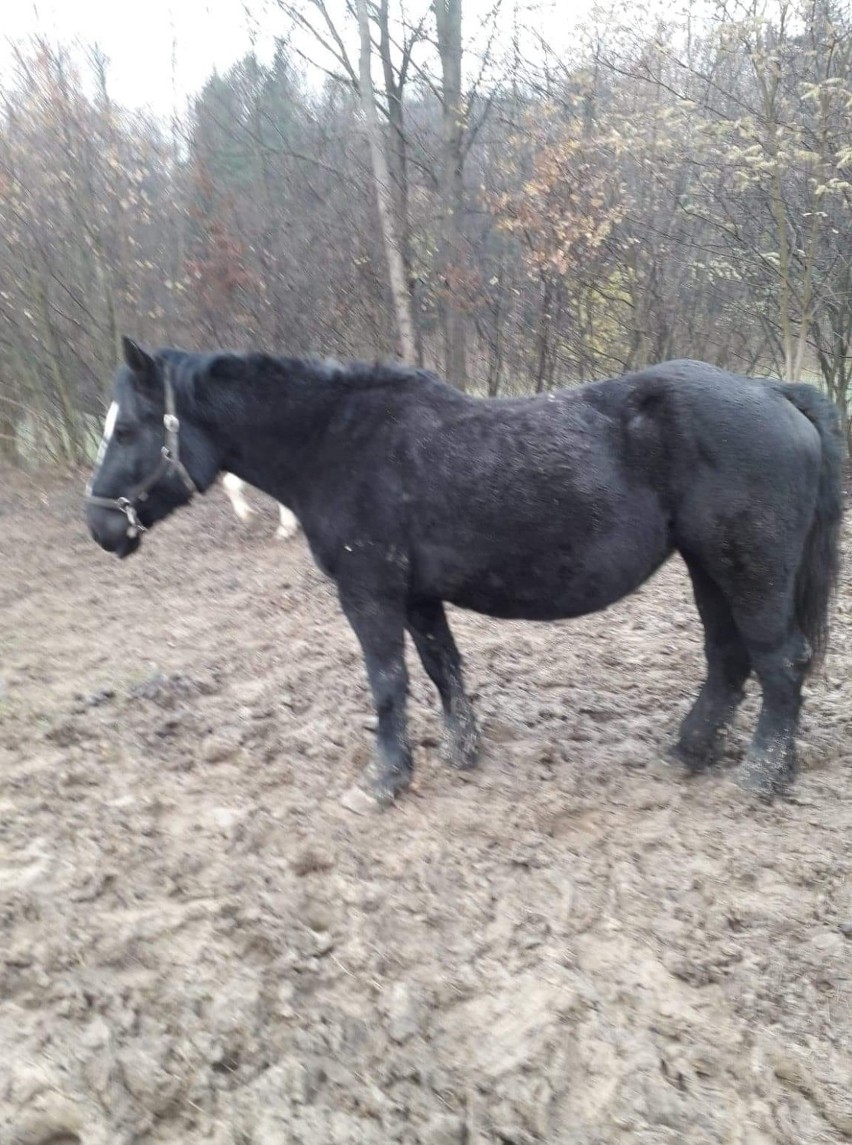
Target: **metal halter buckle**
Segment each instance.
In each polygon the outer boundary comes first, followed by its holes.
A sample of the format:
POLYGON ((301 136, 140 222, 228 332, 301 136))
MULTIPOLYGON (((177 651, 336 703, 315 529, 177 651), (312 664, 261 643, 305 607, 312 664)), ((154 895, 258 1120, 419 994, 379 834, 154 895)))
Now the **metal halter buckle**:
POLYGON ((140 533, 147 531, 146 527, 139 520, 134 503, 126 498, 117 498, 117 504, 121 511, 126 516, 128 523, 127 536, 134 537, 140 533))

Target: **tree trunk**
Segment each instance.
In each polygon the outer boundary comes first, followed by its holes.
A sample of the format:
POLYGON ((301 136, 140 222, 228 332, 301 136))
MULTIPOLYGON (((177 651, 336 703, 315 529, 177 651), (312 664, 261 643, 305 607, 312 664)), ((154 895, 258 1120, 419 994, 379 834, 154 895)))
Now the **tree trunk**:
POLYGON ((379 51, 383 72, 390 132, 388 144, 388 156, 392 187, 396 189, 395 199, 400 252, 403 261, 415 342, 415 360, 418 367, 423 365, 423 341, 421 324, 418 320, 417 287, 412 245, 409 188, 408 143, 405 131, 403 108, 404 77, 401 70, 398 78, 395 73, 392 56, 392 42, 389 23, 388 0, 381 0, 376 18, 379 23, 379 51))
POLYGON ((464 221, 464 194, 463 177, 464 155, 463 141, 465 127, 461 88, 462 53, 461 0, 434 0, 437 36, 442 72, 442 99, 443 151, 440 176, 442 216, 442 228, 439 258, 439 272, 443 285, 444 367, 447 378, 464 390, 467 382, 466 353, 466 326, 463 310, 458 301, 457 270, 463 265, 464 221))
POLYGON ((359 84, 361 104, 368 134, 380 222, 388 266, 389 280, 395 312, 401 358, 408 363, 416 362, 416 351, 414 333, 406 275, 394 214, 389 169, 377 115, 371 71, 371 40, 366 0, 358 0, 357 9, 360 38, 359 84))

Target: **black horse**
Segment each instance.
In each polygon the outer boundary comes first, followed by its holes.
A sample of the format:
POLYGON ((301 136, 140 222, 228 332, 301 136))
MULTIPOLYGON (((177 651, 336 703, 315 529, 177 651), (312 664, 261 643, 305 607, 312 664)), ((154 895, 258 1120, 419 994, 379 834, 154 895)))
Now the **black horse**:
POLYGON ((700 362, 674 361, 619 378, 537 397, 493 401, 466 396, 424 370, 360 364, 346 366, 253 353, 200 355, 165 349, 150 356, 127 339, 87 508, 90 532, 103 548, 125 558, 139 547, 142 532, 212 484, 219 471, 228 470, 293 509, 319 566, 337 585, 342 607, 361 644, 378 714, 377 750, 369 778, 377 798, 388 801, 409 783, 413 766, 406 732, 404 634, 408 631, 444 705, 447 761, 462 769, 475 764, 479 740, 475 717, 463 688, 461 660, 446 620, 444 602, 498 617, 543 621, 598 611, 636 589, 676 550, 686 562, 705 633, 707 679, 681 727, 676 751, 692 772, 713 762, 720 730, 730 721, 752 670, 761 682, 763 701, 756 732, 738 776, 744 786, 769 796, 794 778, 796 733, 804 677, 826 642, 829 601, 838 566, 843 446, 835 408, 812 387, 737 377, 700 362))

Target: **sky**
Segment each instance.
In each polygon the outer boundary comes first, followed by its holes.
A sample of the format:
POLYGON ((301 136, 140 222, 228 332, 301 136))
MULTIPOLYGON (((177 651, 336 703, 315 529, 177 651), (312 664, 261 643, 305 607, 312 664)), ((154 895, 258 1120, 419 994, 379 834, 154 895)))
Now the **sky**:
MULTIPOLYGON (((251 18, 247 18, 244 0, 146 0, 131 6, 108 0, 11 0, 5 5, 1 31, 5 39, 0 52, 0 66, 4 81, 12 64, 9 44, 40 34, 55 42, 85 46, 98 45, 109 59, 109 87, 115 101, 128 107, 149 109, 159 115, 168 116, 177 104, 180 109, 214 70, 223 71, 248 51, 252 42, 251 18)), ((252 0, 252 10, 257 13, 254 29, 257 36, 257 22, 262 21, 269 33, 264 38, 270 40, 281 21, 275 7, 260 0, 252 0)))
MULTIPOLYGON (((0 35, 0 86, 6 86, 14 67, 11 45, 41 34, 52 42, 83 47, 98 46, 108 57, 109 90, 114 101, 129 108, 146 109, 165 119, 182 110, 213 71, 222 72, 248 52, 253 43, 262 58, 268 57, 275 35, 284 32, 285 20, 274 0, 146 0, 130 7, 112 0, 6 0, 0 35)), ((594 0, 547 0, 538 7, 538 27, 551 38, 570 42, 569 27, 590 12, 594 0)), ((466 39, 479 28, 496 0, 467 0, 464 10, 466 39)), ((504 0, 505 28, 510 29, 513 0, 504 0)), ((425 0, 408 0, 409 11, 421 11, 425 0)), ((340 7, 340 0, 330 0, 330 9, 340 7)))

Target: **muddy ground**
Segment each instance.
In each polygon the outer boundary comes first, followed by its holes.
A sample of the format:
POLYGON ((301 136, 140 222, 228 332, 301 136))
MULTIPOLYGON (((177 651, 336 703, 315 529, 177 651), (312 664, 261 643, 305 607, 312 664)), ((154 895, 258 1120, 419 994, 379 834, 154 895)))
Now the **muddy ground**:
POLYGON ((719 769, 689 781, 663 755, 702 675, 700 633, 683 571, 675 561, 630 601, 582 621, 538 626, 453 615, 487 745, 481 769, 465 778, 439 763, 437 702, 412 659, 412 731, 417 748, 418 788, 385 813, 350 809, 346 796, 370 752, 370 706, 356 643, 302 541, 277 542, 270 502, 250 532, 235 521, 220 489, 156 530, 135 558, 119 564, 91 543, 81 522, 78 487, 4 473, 0 496, 0 1142, 31 1145, 422 1143, 426 1145, 553 1143, 830 1143, 852 1138, 852 589, 847 575, 835 620, 833 651, 824 673, 810 684, 802 733, 804 772, 790 802, 756 806, 729 778, 754 719, 754 696, 745 705, 719 769))

